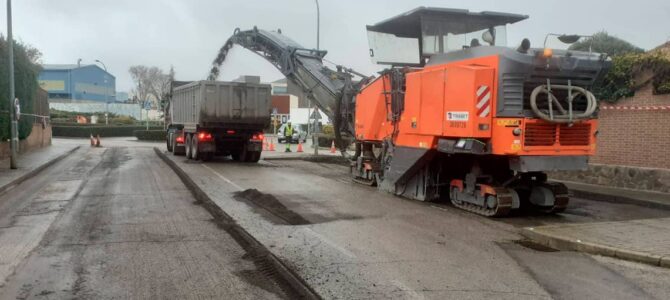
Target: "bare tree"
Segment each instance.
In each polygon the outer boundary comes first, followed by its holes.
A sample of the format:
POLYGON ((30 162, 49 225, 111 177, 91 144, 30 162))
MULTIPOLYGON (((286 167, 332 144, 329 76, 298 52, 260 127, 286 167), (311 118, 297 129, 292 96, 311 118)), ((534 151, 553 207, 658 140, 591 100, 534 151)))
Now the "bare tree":
POLYGON ((129 71, 135 84, 134 94, 138 97, 140 103, 143 107, 147 105, 147 102, 151 102, 154 106, 159 108, 162 107, 163 102, 170 93, 170 89, 171 81, 174 80, 174 70, 171 66, 169 73, 165 74, 163 70, 157 67, 148 67, 143 65, 131 66, 129 71))
POLYGON ((135 87, 133 92, 135 96, 133 100, 142 105, 143 107, 148 98, 150 91, 151 84, 148 78, 149 68, 142 65, 136 66, 130 66, 129 72, 132 78, 135 83, 135 87))

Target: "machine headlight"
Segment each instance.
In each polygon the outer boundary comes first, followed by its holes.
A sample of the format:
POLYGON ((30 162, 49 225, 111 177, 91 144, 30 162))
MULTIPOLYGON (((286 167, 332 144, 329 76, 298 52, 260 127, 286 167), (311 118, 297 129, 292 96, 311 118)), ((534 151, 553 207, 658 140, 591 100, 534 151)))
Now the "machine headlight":
POLYGON ((520 128, 515 128, 512 132, 514 136, 520 136, 522 132, 522 129, 520 128))

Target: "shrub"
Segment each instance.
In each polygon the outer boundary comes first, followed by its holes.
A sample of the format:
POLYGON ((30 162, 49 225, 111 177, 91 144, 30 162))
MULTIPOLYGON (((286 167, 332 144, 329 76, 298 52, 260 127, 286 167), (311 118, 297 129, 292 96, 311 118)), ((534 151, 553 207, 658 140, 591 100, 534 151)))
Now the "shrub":
POLYGON ((333 125, 323 125, 322 128, 321 133, 328 135, 334 135, 334 130, 333 125))
MULTIPOLYGON (((117 116, 119 117, 110 118, 109 121, 110 124, 121 125, 132 125, 137 124, 137 121, 133 118, 129 116, 117 116)), ((102 119, 104 123, 104 115, 102 119)))
MULTIPOLYGON (((68 137, 89 137, 91 134, 95 135, 99 135, 102 137, 117 137, 128 136, 126 137, 134 136, 134 131, 139 130, 146 130, 146 127, 142 126, 105 126, 93 125, 71 126, 63 126, 54 124, 52 128, 53 136, 68 137)), ((163 127, 150 127, 149 130, 163 130, 163 127)))
POLYGON ((670 93, 670 59, 662 54, 654 52, 639 54, 627 54, 613 57, 612 62, 612 67, 606 75, 601 85, 594 89, 594 93, 598 98, 611 102, 615 102, 621 98, 633 96, 636 90, 643 86, 644 82, 635 82, 635 78, 646 72, 651 72, 653 75, 651 82, 654 94, 666 94, 670 93))
POLYGON ((134 131, 134 135, 138 140, 157 141, 165 141, 166 139, 166 131, 164 130, 136 130, 134 131))

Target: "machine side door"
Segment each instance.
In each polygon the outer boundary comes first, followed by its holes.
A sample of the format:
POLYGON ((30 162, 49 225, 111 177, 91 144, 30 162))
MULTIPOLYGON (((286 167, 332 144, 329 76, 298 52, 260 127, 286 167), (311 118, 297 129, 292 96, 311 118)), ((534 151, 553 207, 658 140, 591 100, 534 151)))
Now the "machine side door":
POLYGON ((474 65, 447 67, 444 95, 443 136, 459 138, 463 137, 468 138, 491 138, 491 122, 494 111, 495 103, 496 88, 494 85, 494 79, 495 69, 490 67, 474 65))

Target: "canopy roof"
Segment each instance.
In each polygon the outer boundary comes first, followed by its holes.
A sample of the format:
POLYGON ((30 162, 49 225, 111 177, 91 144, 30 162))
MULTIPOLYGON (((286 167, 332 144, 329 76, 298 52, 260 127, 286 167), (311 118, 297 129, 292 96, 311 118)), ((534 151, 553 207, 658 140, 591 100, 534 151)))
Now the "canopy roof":
POLYGON ((477 13, 462 9, 441 8, 427 7, 419 7, 415 9, 372 25, 367 26, 368 30, 385 33, 393 34, 400 37, 415 38, 420 38, 422 34, 422 19, 437 20, 444 20, 454 24, 463 23, 472 23, 479 24, 484 27, 494 27, 500 25, 511 24, 528 18, 527 15, 514 14, 498 12, 492 12, 486 11, 477 13))

